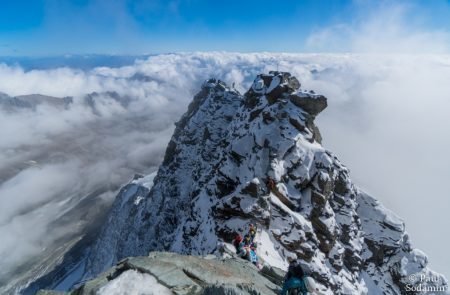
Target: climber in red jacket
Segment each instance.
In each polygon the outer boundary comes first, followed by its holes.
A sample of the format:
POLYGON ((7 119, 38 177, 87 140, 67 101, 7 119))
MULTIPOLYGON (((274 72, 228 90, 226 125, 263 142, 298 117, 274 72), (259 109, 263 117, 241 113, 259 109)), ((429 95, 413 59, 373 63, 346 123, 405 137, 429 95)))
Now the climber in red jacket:
POLYGON ((275 189, 275 185, 276 185, 274 180, 270 177, 268 177, 266 183, 266 185, 270 192, 271 191, 274 189, 275 189))

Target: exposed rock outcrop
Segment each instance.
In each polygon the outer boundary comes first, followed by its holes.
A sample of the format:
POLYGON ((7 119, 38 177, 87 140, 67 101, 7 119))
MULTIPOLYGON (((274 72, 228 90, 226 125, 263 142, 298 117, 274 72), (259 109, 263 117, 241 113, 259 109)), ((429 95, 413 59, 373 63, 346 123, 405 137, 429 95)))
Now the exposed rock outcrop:
MULTIPOLYGON (((125 259, 112 268, 93 280, 86 282, 69 293, 75 295, 106 294, 107 285, 119 280, 124 273, 133 271, 150 276, 156 280, 157 284, 177 295, 222 295, 278 294, 280 287, 272 281, 281 271, 268 268, 261 272, 250 262, 238 258, 220 259, 213 257, 187 256, 165 252, 153 252, 147 257, 133 257, 125 259)), ((139 286, 141 294, 158 294, 152 292, 153 285, 144 283, 139 286)), ((37 295, 54 295, 49 291, 42 291, 37 295)), ((116 289, 120 289, 120 282, 116 285, 116 289)))

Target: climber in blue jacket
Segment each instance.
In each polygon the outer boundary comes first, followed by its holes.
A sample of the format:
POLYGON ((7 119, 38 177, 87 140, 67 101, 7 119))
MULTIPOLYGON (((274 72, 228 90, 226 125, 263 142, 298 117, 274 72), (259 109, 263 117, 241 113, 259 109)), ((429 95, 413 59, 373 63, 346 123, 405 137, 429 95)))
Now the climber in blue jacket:
POLYGON ((248 254, 249 254, 245 246, 245 244, 241 235, 238 234, 233 241, 233 245, 234 245, 236 250, 236 254, 240 257, 244 259, 248 259, 248 254))
POLYGON ((301 266, 297 261, 293 261, 289 266, 288 273, 286 274, 282 290, 280 295, 294 295, 292 294, 300 295, 304 295, 308 294, 306 286, 304 280, 304 274, 303 270, 301 266))

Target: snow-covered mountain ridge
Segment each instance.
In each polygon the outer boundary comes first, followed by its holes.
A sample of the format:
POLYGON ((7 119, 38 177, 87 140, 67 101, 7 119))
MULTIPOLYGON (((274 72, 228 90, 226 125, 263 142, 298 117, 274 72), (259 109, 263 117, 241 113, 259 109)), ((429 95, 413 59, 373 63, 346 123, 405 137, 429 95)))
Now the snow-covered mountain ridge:
POLYGON ((321 146, 321 135, 313 120, 327 105, 326 97, 301 90, 299 81, 288 73, 273 72, 258 75, 249 91, 244 96, 215 78, 206 81, 181 119, 167 148, 165 158, 153 181, 154 186, 145 185, 146 181, 134 181, 123 188, 117 197, 108 219, 83 268, 84 278, 93 277, 125 257, 146 255, 151 251, 171 251, 185 254, 202 255, 216 252, 223 241, 229 242, 236 232, 243 232, 249 223, 256 223, 261 230, 258 253, 267 264, 285 269, 290 260, 299 258, 310 275, 323 286, 326 294, 402 294, 418 287, 447 289, 446 279, 427 268, 427 258, 422 252, 412 247, 403 221, 376 200, 356 187, 349 177, 349 171, 332 153, 321 146), (275 185, 267 185, 272 180, 275 185))

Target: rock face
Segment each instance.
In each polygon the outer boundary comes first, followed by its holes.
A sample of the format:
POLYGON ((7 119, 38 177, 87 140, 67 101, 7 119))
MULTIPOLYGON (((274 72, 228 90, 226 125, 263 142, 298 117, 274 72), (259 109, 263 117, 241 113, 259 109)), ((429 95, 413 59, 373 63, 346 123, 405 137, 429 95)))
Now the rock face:
POLYGON ((176 125, 176 129, 167 149, 164 161, 158 171, 151 189, 135 181, 124 187, 116 199, 109 218, 88 257, 83 278, 92 278, 127 256, 145 256, 151 251, 167 251, 195 255, 204 255, 217 252, 219 243, 228 243, 237 232, 244 232, 250 222, 258 225, 258 253, 266 264, 285 269, 291 260, 299 259, 307 272, 323 289, 324 294, 402 294, 417 286, 444 289, 448 286, 444 277, 427 269, 427 258, 423 253, 412 247, 403 222, 375 199, 358 189, 350 179, 348 170, 333 153, 322 148, 320 133, 313 120, 327 105, 326 97, 301 90, 299 81, 288 73, 273 72, 257 76, 250 90, 243 96, 220 81, 212 79, 205 82, 200 92, 196 95, 187 112, 176 125))
MULTIPOLYGON (((188 256, 165 252, 153 252, 147 257, 133 257, 124 260, 95 279, 87 282, 70 293, 80 295, 87 294, 111 294, 108 286, 114 284, 114 294, 121 294, 120 289, 124 283, 120 281, 123 276, 128 276, 125 280, 134 280, 129 277, 130 272, 135 272, 149 276, 155 279, 152 285, 145 282, 135 287, 139 294, 158 294, 221 295, 278 294, 280 287, 273 282, 274 278, 271 272, 261 272, 252 264, 239 258, 219 259, 214 256, 210 257, 188 256), (150 293, 159 287, 161 291, 150 293)), ((48 294, 41 291, 41 295, 48 294)), ((130 286, 126 286, 128 292, 130 286)))

